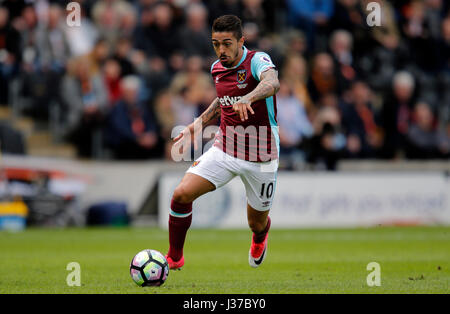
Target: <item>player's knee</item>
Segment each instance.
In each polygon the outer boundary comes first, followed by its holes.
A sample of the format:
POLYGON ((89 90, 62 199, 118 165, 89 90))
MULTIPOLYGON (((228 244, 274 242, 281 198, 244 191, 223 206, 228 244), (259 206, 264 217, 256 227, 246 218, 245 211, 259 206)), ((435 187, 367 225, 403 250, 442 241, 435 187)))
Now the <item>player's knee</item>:
POLYGON ((173 194, 173 200, 178 203, 187 204, 193 202, 194 198, 186 189, 183 185, 179 185, 175 190, 173 194))

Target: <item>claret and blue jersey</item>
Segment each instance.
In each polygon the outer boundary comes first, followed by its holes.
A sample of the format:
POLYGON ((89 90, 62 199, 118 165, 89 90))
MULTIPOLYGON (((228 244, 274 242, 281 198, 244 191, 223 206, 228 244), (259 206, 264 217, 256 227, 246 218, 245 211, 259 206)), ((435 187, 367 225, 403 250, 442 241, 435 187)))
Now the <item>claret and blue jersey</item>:
POLYGON ((221 106, 221 118, 220 129, 213 144, 232 156, 250 161, 261 162, 277 159, 279 152, 279 139, 276 115, 276 95, 252 103, 253 115, 249 113, 248 120, 242 121, 233 109, 232 105, 242 97, 251 92, 259 83, 263 72, 275 66, 267 53, 248 50, 244 45, 243 56, 236 66, 229 68, 224 67, 218 60, 211 65, 211 72, 216 88, 217 96, 221 106))

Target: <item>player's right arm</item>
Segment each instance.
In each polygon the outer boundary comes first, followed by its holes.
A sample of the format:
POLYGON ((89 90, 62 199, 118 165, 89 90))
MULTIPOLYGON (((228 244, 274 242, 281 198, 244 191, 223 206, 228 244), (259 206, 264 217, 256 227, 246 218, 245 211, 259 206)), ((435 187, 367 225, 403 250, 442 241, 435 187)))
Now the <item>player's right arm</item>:
POLYGON ((216 97, 207 109, 203 113, 181 132, 178 136, 174 138, 175 144, 181 143, 182 141, 190 136, 194 141, 194 149, 197 149, 197 141, 194 137, 194 130, 202 130, 204 126, 206 126, 220 116, 221 112, 220 103, 218 98, 216 97))

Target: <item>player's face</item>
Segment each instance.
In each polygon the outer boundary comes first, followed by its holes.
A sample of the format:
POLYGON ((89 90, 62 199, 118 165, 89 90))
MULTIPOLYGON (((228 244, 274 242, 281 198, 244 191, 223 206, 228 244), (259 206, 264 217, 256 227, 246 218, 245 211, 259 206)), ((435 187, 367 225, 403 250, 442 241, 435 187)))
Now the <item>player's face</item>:
POLYGON ((237 65, 242 56, 243 51, 242 49, 244 42, 244 38, 237 39, 232 32, 213 32, 212 35, 212 42, 214 50, 222 65, 226 67, 232 67, 237 65))

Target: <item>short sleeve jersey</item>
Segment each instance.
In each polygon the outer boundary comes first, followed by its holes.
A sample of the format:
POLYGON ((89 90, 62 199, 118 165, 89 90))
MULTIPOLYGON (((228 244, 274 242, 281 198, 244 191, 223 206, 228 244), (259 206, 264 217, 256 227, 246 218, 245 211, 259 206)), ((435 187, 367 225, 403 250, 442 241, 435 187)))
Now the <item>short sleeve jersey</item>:
POLYGON ((228 154, 241 159, 254 162, 264 162, 277 159, 279 155, 279 140, 277 120, 276 95, 252 103, 251 107, 255 113, 248 112, 248 120, 241 121, 240 117, 233 109, 233 104, 256 88, 261 79, 261 75, 264 71, 275 67, 268 53, 252 51, 244 47, 243 56, 237 65, 231 68, 224 67, 218 59, 212 64, 211 71, 221 108, 221 119, 220 128, 216 136, 214 145, 228 154))

